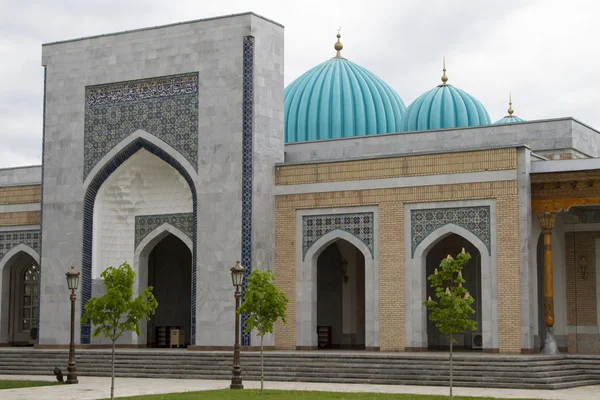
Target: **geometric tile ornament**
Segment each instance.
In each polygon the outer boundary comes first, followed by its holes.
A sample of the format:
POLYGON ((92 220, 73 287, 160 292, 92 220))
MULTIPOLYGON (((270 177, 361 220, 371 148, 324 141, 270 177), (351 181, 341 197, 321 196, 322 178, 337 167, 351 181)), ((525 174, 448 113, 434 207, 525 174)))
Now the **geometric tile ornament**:
MULTIPOLYGON (((197 198, 195 182, 184 167, 172 156, 156 144, 139 137, 122 148, 108 163, 104 164, 91 180, 85 194, 83 208, 83 235, 82 258, 80 286, 81 284, 81 303, 85 304, 92 296, 92 274, 93 226, 94 206, 97 193, 108 177, 121 165, 138 151, 144 149, 153 154, 177 170, 185 180, 191 189, 193 209, 192 214, 192 227, 197 226, 197 198)), ((191 344, 195 345, 196 319, 196 269, 195 266, 192 270, 191 283, 191 344)), ((91 340, 91 327, 89 323, 81 323, 81 344, 89 344, 91 340)), ((196 229, 192 229, 191 239, 193 244, 192 259, 192 265, 197 266, 197 240, 196 229)), ((82 317, 85 312, 84 305, 81 309, 82 317)))
POLYGON ((491 256, 491 236, 490 231, 491 227, 490 206, 477 206, 475 207, 445 208, 427 209, 411 209, 411 257, 414 257, 414 253, 419 244, 430 234, 437 229, 451 223, 466 229, 480 239, 486 246, 491 256))
POLYGON ((142 240, 155 229, 165 223, 167 223, 178 229, 188 237, 191 239, 193 234, 193 213, 174 213, 176 214, 144 215, 135 216, 135 246, 136 250, 142 240))
POLYGON ((302 229, 303 233, 302 237, 303 243, 303 260, 311 246, 324 235, 332 231, 337 229, 345 231, 353 235, 363 242, 370 250, 373 257, 374 255, 373 247, 374 243, 374 216, 372 212, 366 212, 364 213, 353 213, 341 214, 319 215, 303 216, 302 221, 302 229))
POLYGON ((41 244, 40 230, 21 230, 19 231, 10 231, 0 232, 0 260, 13 248, 18 245, 23 244, 35 250, 39 256, 41 244))
POLYGON ((100 85, 86 87, 84 138, 84 180, 97 163, 120 142, 140 128, 165 142, 179 153, 197 170, 198 138, 198 73, 186 74, 100 85))
MULTIPOLYGON (((255 38, 251 36, 245 36, 243 42, 243 67, 242 124, 242 213, 241 217, 242 221, 241 242, 241 262, 245 269, 245 277, 242 289, 242 301, 244 297, 247 287, 247 278, 252 271, 252 212, 253 190, 253 148, 254 98, 253 94, 254 82, 254 42, 255 38)), ((251 346, 251 335, 244 332, 248 315, 242 313, 241 320, 242 323, 241 346, 251 346)))

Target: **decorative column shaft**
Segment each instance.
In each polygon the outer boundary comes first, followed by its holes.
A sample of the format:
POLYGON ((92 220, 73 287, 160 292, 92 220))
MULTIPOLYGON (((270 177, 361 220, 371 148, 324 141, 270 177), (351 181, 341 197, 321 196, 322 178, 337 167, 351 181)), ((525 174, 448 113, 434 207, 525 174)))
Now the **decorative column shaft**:
POLYGON ((556 213, 540 213, 538 216, 543 233, 544 251, 544 319, 546 330, 546 335, 542 354, 559 354, 558 347, 554 337, 554 306, 553 283, 552 248, 552 235, 556 217, 556 213))

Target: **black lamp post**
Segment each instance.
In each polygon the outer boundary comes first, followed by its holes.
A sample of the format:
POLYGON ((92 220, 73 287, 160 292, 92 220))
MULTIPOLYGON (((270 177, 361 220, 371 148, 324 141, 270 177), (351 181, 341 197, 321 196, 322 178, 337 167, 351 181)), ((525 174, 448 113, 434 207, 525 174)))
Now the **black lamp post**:
POLYGON ((241 374, 240 355, 240 346, 239 339, 240 331, 239 316, 237 312, 240 304, 241 292, 241 288, 244 277, 244 268, 237 260, 236 265, 231 268, 232 283, 235 289, 235 334, 234 357, 230 389, 243 389, 241 374))
POLYGON ((73 265, 70 271, 66 273, 66 277, 69 290, 71 290, 70 301, 71 299, 71 315, 70 338, 69 357, 68 366, 67 384, 77 384, 78 382, 76 370, 75 353, 74 333, 75 319, 75 309, 76 291, 78 287, 80 272, 75 271, 75 267, 73 265))

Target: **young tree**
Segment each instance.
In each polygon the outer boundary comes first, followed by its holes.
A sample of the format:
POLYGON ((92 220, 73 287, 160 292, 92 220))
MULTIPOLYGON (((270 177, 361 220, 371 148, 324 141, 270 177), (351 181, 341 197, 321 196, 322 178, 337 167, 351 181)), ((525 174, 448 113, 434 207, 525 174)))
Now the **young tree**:
POLYGON ((261 341, 261 394, 264 394, 264 375, 263 352, 263 345, 264 335, 273 332, 274 323, 279 319, 286 324, 286 308, 289 301, 285 294, 278 289, 273 282, 275 278, 270 270, 264 271, 255 269, 248 278, 248 284, 244 301, 237 312, 240 314, 244 313, 248 315, 245 332, 248 333, 255 329, 261 341))
POLYGON ((81 320, 82 324, 90 321, 94 326, 93 336, 97 338, 101 333, 112 341, 111 378, 111 400, 114 399, 114 382, 115 348, 116 341, 125 331, 131 331, 140 335, 139 321, 143 319, 149 320, 159 304, 152 293, 152 287, 148 287, 137 297, 133 299, 134 293, 133 286, 135 277, 135 273, 126 261, 123 264, 116 268, 111 266, 101 274, 107 292, 102 296, 89 299, 85 306, 85 313, 81 320))
POLYGON ((439 270, 436 268, 434 273, 427 278, 431 283, 431 287, 435 288, 435 295, 438 299, 437 303, 430 297, 423 303, 431 313, 429 318, 442 333, 449 336, 450 344, 450 400, 452 400, 452 357, 454 340, 453 334, 477 329, 477 323, 471 317, 475 312, 471 306, 474 300, 467 289, 462 285, 466 282, 462 276, 462 271, 465 265, 471 258, 470 253, 465 253, 464 249, 454 258, 450 255, 440 262, 439 270))

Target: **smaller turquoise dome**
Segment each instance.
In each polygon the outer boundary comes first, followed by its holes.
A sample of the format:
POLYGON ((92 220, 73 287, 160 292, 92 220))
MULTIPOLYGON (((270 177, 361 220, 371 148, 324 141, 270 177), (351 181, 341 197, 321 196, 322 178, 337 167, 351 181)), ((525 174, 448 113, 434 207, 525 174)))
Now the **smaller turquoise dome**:
POLYGON ((422 95, 409 105, 402 119, 402 131, 411 131, 430 130, 485 125, 490 124, 490 118, 484 106, 476 99, 465 92, 451 85, 440 85, 422 95))
POLYGON ((444 74, 442 77, 442 84, 430 90, 419 97, 415 101, 409 105, 402 119, 402 131, 415 131, 486 125, 491 123, 489 116, 485 108, 477 99, 460 89, 446 83, 448 79, 444 65, 444 74))
POLYGON ((517 116, 513 115, 514 111, 512 107, 512 95, 510 95, 509 100, 509 104, 508 115, 497 121, 493 124, 508 124, 513 123, 526 122, 525 120, 517 116))
POLYGON ((512 115, 508 115, 495 122, 494 124, 505 124, 516 123, 525 122, 527 121, 519 117, 512 115))

